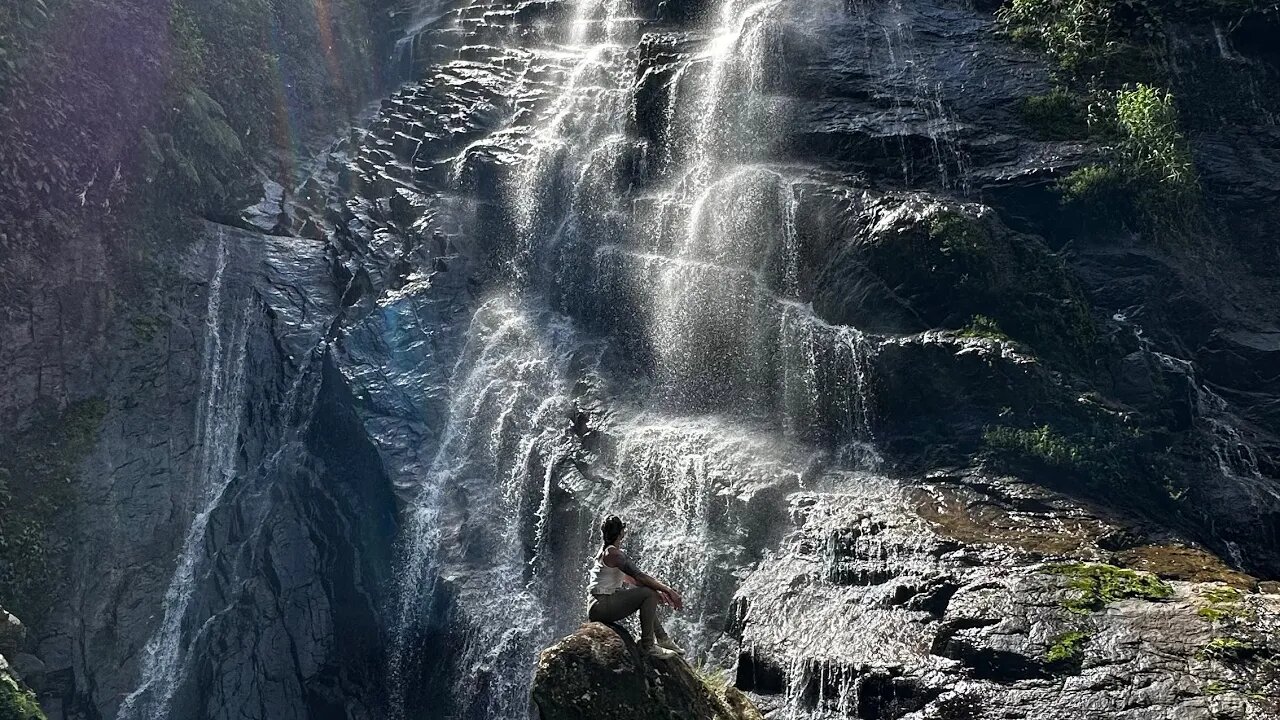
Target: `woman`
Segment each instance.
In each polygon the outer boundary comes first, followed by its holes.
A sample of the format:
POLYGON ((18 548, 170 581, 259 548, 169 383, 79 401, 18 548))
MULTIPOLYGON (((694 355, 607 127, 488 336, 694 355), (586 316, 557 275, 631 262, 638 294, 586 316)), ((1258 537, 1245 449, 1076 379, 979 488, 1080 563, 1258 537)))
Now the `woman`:
POLYGON ((588 610, 589 620, 600 622, 616 622, 638 611, 642 629, 641 646, 649 654, 659 658, 671 658, 685 652, 668 637, 657 617, 657 608, 660 602, 678 610, 682 608, 682 599, 679 593, 664 583, 642 572, 618 546, 625 533, 625 526, 618 516, 610 516, 601 525, 603 547, 596 557, 593 575, 589 588, 591 598, 588 610))

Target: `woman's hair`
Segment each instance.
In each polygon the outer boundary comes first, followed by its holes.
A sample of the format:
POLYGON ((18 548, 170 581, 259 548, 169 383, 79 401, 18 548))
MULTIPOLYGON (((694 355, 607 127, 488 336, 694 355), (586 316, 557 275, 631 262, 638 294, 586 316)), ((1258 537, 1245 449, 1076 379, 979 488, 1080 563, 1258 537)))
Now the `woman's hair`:
POLYGON ((602 538, 604 548, 614 544, 618 539, 625 527, 623 522, 617 515, 610 515, 601 525, 602 538))

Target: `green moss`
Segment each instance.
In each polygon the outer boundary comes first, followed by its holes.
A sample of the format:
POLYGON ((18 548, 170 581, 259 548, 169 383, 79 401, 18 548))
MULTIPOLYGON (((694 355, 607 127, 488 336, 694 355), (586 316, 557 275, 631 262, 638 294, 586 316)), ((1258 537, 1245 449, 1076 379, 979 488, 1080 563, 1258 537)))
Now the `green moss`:
POLYGON ((711 665, 690 665, 693 674, 714 696, 719 697, 723 696, 725 689, 729 686, 728 672, 722 668, 711 665))
POLYGON ((1153 575, 1120 568, 1105 564, 1080 564, 1060 565, 1050 569, 1055 573, 1072 579, 1070 585, 1073 592, 1062 603, 1072 613, 1083 614, 1099 610, 1114 601, 1127 598, 1134 598, 1152 601, 1163 601, 1173 594, 1172 587, 1153 575))
POLYGON ((974 315, 966 326, 961 329, 959 334, 963 337, 1006 341, 1010 339, 993 319, 984 315, 974 315))
POLYGON ((1114 165, 1092 164, 1077 168, 1059 181, 1058 188, 1064 203, 1074 211, 1082 213, 1094 220, 1110 225, 1126 224, 1135 217, 1136 197, 1129 178, 1120 167, 1114 165))
POLYGON ((1090 634, 1079 631, 1071 631, 1062 634, 1053 639, 1045 655, 1045 661, 1050 664, 1069 664, 1079 660, 1082 656, 1084 647, 1090 639, 1090 634))
POLYGON ((0 672, 0 720, 46 720, 46 716, 41 709, 33 693, 17 684, 8 673, 0 672))
POLYGON ((1067 140, 1085 138, 1090 134, 1087 118, 1087 99, 1058 87, 1048 93, 1024 98, 1019 102, 1018 111, 1022 119, 1041 139, 1052 140, 1067 140))
POLYGON ((39 623, 55 597, 64 575, 62 563, 68 539, 57 532, 56 522, 60 513, 73 503, 75 496, 74 478, 79 464, 96 443, 99 427, 106 410, 104 401, 93 399, 71 405, 61 412, 46 412, 30 427, 13 437, 0 441, 0 604, 32 624, 39 623))

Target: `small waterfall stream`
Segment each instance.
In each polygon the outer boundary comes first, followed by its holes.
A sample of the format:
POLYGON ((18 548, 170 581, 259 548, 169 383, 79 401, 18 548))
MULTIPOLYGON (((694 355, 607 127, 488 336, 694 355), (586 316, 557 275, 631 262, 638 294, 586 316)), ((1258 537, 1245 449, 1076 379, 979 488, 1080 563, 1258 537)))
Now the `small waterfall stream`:
POLYGON ((204 380, 196 419, 194 476, 191 483, 191 518, 163 604, 163 618, 145 647, 139 686, 122 701, 117 717, 121 720, 150 720, 169 717, 169 704, 187 668, 187 654, 191 647, 187 613, 196 589, 197 575, 204 560, 206 534, 210 517, 237 472, 240 426, 245 407, 247 342, 251 321, 250 304, 226 286, 226 275, 232 247, 221 237, 214 256, 214 268, 209 281, 201 375, 204 380))

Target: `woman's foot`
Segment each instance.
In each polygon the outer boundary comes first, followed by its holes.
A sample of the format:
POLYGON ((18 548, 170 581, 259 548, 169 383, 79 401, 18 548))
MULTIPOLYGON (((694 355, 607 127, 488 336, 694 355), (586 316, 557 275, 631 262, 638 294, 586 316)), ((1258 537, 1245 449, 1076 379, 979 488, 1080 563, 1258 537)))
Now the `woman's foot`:
POLYGON ((665 637, 658 640, 656 644, 660 647, 681 655, 685 655, 685 650, 679 646, 672 640, 668 637, 665 637))
POLYGON ((670 659, 678 657, 677 653, 665 647, 658 643, 643 644, 644 651, 651 656, 660 659, 670 659))

